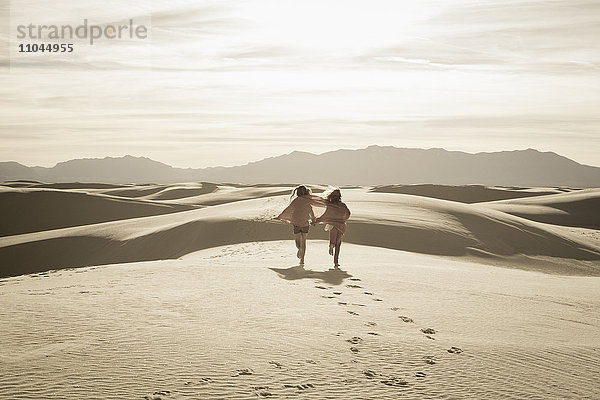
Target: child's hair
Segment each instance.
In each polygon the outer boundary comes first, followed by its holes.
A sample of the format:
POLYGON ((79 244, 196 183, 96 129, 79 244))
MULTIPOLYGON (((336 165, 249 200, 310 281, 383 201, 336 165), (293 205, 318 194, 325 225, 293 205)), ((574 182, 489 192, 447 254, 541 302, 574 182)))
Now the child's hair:
POLYGON ((291 197, 297 196, 310 195, 311 193, 311 189, 304 185, 298 185, 293 191, 291 197))
POLYGON ((341 202, 341 193, 339 189, 334 189, 328 194, 326 198, 329 203, 337 203, 341 202))

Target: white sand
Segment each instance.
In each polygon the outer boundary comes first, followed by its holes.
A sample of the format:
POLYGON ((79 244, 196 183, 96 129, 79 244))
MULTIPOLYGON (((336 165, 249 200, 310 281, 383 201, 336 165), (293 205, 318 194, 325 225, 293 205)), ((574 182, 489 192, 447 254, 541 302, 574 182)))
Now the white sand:
POLYGON ((309 241, 306 269, 296 268, 291 241, 233 245, 200 251, 178 260, 136 263, 51 272, 47 274, 10 278, 0 281, 0 316, 5 323, 0 331, 0 398, 23 399, 140 398, 185 399, 246 399, 269 394, 276 398, 504 398, 575 399, 600 397, 597 378, 600 373, 600 278, 565 277, 451 261, 443 258, 348 244, 343 245, 343 271, 328 270, 329 259, 324 241, 309 241), (420 328, 434 328, 429 340, 420 328), (454 346, 463 350, 459 355, 447 352, 454 346), (414 322, 403 322, 398 316, 412 318, 414 322), (349 342, 353 337, 359 337, 357 345, 349 342), (238 375, 246 368, 252 375, 238 375))
MULTIPOLYGON (((163 215, 119 219, 113 214, 112 198, 104 199, 92 215, 105 215, 114 221, 89 224, 83 217, 81 224, 72 223, 73 211, 80 203, 76 197, 69 197, 55 207, 61 206, 71 227, 0 237, 0 257, 6 264, 0 276, 44 271, 48 269, 176 258, 194 251, 227 244, 286 239, 290 237, 290 226, 272 220, 287 204, 289 196, 280 194, 285 187, 243 188, 222 185, 201 196, 193 190, 188 204, 173 204, 178 207, 200 207, 188 211, 164 210, 149 210, 163 215), (260 198, 243 200, 252 195, 260 198)), ((346 189, 343 196, 353 213, 345 241, 354 243, 421 253, 475 259, 483 263, 569 275, 600 276, 600 238, 595 230, 580 228, 576 222, 570 226, 545 224, 493 209, 500 203, 485 203, 469 204, 404 194, 373 193, 366 189, 346 189)), ((593 215, 595 202, 573 202, 570 212, 576 221, 579 215, 593 215)), ((155 203, 151 200, 125 199, 140 202, 144 206, 166 207, 162 201, 155 203)), ((19 229, 19 213, 10 213, 4 218, 19 229)), ((324 231, 318 228, 313 230, 311 238, 326 239, 324 231)), ((592 200, 600 198, 600 190, 586 192, 592 200)), ((95 193, 89 197, 107 196, 95 193)), ((33 197, 41 194, 33 191, 33 197)), ((567 193, 558 196, 571 196, 567 193)))
POLYGON ((243 399, 260 397, 328 399, 405 398, 600 399, 600 233, 597 224, 600 189, 554 193, 553 189, 471 187, 466 189, 428 186, 424 195, 373 192, 368 188, 343 189, 344 200, 353 212, 341 252, 342 271, 329 269, 333 263, 328 253, 323 227, 310 228, 306 268, 298 268, 290 226, 271 220, 288 204, 291 187, 283 185, 250 186, 202 184, 159 185, 45 184, 18 182, 0 188, 2 230, 22 233, 0 236, 0 276, 15 276, 0 279, 0 399, 73 399, 96 398, 135 399, 243 399), (454 346, 463 352, 448 352, 454 346))

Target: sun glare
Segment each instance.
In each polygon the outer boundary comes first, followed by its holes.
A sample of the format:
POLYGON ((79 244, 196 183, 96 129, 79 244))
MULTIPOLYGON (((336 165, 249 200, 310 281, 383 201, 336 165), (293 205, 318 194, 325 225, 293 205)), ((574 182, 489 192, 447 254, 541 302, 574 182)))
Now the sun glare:
POLYGON ((368 1, 354 0, 346 1, 326 0, 316 1, 312 0, 299 2, 291 0, 258 0, 246 4, 242 12, 245 18, 251 19, 256 26, 253 32, 256 39, 263 43, 273 43, 307 49, 328 50, 334 51, 339 50, 363 49, 372 46, 379 46, 396 43, 417 33, 419 22, 435 14, 435 9, 425 2, 384 0, 368 1))

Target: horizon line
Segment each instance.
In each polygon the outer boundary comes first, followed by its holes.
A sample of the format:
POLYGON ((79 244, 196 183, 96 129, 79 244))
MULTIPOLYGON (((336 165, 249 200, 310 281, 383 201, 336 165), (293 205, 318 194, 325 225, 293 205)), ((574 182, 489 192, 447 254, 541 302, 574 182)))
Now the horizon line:
POLYGON ((149 157, 144 155, 134 155, 129 153, 118 156, 113 156, 109 155, 102 157, 87 157, 73 158, 66 160, 57 162, 52 166, 28 165, 14 160, 0 161, 0 163, 8 163, 13 162, 28 168, 42 168, 51 169, 63 163, 79 160, 94 160, 117 159, 122 159, 128 157, 132 157, 138 159, 146 159, 163 164, 172 168, 183 169, 191 169, 198 170, 214 168, 226 168, 241 167, 265 160, 290 155, 294 153, 300 153, 309 154, 317 156, 340 151, 355 151, 366 150, 373 147, 412 150, 441 150, 452 153, 462 153, 471 155, 500 153, 532 151, 540 153, 550 153, 565 158, 583 166, 588 166, 600 168, 598 165, 583 164, 573 159, 554 151, 543 151, 530 147, 523 149, 504 150, 471 152, 462 150, 449 150, 442 147, 431 147, 427 148, 419 147, 399 147, 391 145, 383 145, 373 144, 365 147, 355 148, 341 148, 320 153, 313 153, 308 151, 294 150, 288 153, 283 153, 251 161, 244 164, 240 164, 229 166, 224 166, 220 165, 203 167, 187 167, 175 166, 149 157))

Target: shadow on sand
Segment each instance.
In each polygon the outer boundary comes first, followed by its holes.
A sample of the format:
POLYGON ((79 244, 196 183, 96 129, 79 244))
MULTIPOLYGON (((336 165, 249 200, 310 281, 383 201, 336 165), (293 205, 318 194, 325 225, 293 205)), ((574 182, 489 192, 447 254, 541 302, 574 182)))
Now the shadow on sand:
POLYGON ((326 283, 333 285, 340 285, 344 279, 352 277, 348 272, 337 268, 333 268, 326 271, 317 271, 306 269, 302 266, 295 266, 288 268, 268 268, 277 273, 279 277, 286 280, 308 279, 319 279, 326 283))

